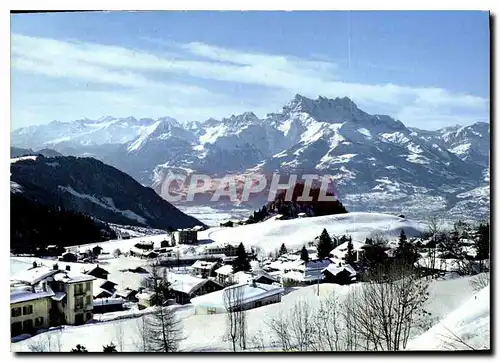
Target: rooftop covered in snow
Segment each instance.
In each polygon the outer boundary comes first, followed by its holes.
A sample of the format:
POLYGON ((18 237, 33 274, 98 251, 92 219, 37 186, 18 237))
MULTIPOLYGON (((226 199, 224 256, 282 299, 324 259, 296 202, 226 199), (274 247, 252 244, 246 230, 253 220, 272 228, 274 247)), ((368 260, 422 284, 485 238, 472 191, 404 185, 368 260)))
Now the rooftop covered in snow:
POLYGON ((231 289, 237 288, 241 290, 242 296, 242 304, 245 304, 260 300, 273 295, 284 293, 284 289, 282 287, 271 285, 256 283, 254 286, 251 282, 228 287, 222 290, 207 294, 191 299, 191 303, 196 306, 202 306, 218 308, 224 308, 224 293, 231 289))

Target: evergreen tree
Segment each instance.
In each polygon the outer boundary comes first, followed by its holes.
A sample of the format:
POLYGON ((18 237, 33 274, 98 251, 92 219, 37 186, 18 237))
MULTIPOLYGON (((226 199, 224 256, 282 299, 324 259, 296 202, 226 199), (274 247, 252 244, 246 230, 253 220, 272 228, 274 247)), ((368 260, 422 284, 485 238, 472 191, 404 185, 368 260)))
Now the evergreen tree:
POLYGON ((117 352, 116 347, 113 343, 110 344, 106 346, 103 346, 103 352, 106 353, 110 353, 117 352))
POLYGON ((317 248, 317 255, 319 259, 323 259, 329 256, 329 255, 334 248, 333 242, 331 238, 326 229, 324 229, 321 234, 319 240, 317 248))
POLYGON ((481 223, 477 230, 477 237, 475 241, 476 259, 480 261, 480 268, 482 272, 484 269, 484 260, 489 259, 490 255, 490 228, 489 223, 484 223, 486 224, 481 223))
POLYGON ((417 254, 415 251, 413 246, 408 242, 407 237, 404 231, 405 230, 401 230, 400 236, 398 244, 396 251, 396 260, 402 263, 410 266, 414 264, 417 259, 417 254))
POLYGON ((236 254, 236 258, 233 263, 233 273, 235 273, 239 271, 248 271, 251 269, 247 254, 244 246, 243 243, 240 243, 237 250, 236 254))
POLYGON ((88 352, 86 348, 83 346, 79 344, 77 344, 76 347, 71 350, 71 352, 75 352, 79 353, 88 352))
POLYGON ((301 250, 301 254, 300 259, 304 261, 306 264, 309 260, 309 255, 307 250, 305 246, 305 244, 301 250))
POLYGON ((280 256, 288 253, 287 249, 284 243, 282 243, 280 248, 279 250, 279 254, 280 256))
POLYGON ((349 237, 345 259, 346 264, 350 264, 353 267, 356 261, 356 256, 354 251, 353 248, 352 238, 350 237, 349 237))

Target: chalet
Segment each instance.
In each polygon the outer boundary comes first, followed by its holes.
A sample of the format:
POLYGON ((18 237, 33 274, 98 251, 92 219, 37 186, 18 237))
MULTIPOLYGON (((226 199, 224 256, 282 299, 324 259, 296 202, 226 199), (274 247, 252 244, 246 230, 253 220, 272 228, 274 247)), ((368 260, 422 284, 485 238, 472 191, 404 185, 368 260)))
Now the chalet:
POLYGON ((323 274, 325 278, 325 282, 338 284, 343 285, 352 284, 350 283, 356 282, 357 277, 357 273, 352 266, 348 264, 341 266, 336 266, 332 262, 329 266, 322 270, 322 274, 323 274))
POLYGON ((82 271, 85 274, 93 276, 100 279, 107 279, 109 274, 110 274, 107 270, 98 265, 96 265, 89 268, 83 268, 82 271))
POLYGON ((182 275, 176 280, 171 283, 170 289, 175 299, 178 304, 185 304, 189 303, 192 298, 223 289, 222 285, 216 281, 212 279, 203 279, 195 277, 188 275, 182 275))
POLYGON ((239 308, 246 310, 273 303, 281 302, 281 298, 284 293, 284 289, 279 286, 255 283, 251 281, 250 283, 236 285, 225 288, 221 290, 191 299, 191 304, 195 305, 195 314, 210 314, 227 313, 225 299, 224 295, 233 295, 238 296, 239 301, 233 301, 230 308, 239 308))
POLYGON ((140 242, 135 244, 134 247, 141 250, 147 250, 147 251, 155 249, 154 248, 154 242, 152 241, 142 241, 140 242))
POLYGON ((219 263, 216 261, 211 262, 207 261, 197 260, 190 268, 192 272, 195 276, 201 276, 202 278, 206 278, 215 276, 215 271, 219 263))
POLYGON ((95 277, 66 270, 60 270, 56 263, 52 269, 44 266, 32 268, 16 274, 11 277, 11 311, 11 328, 15 334, 22 333, 32 328, 61 325, 78 325, 92 319, 92 290, 95 277), (30 318, 31 322, 24 322, 30 318), (18 321, 22 322, 20 327, 18 321))
POLYGON ((154 251, 148 251, 143 254, 143 256, 144 258, 153 259, 157 258, 159 255, 159 253, 154 251))
POLYGON ((215 270, 216 278, 216 280, 220 283, 225 283, 227 279, 233 276, 233 269, 232 265, 223 265, 223 266, 215 270))
POLYGON ((64 252, 58 259, 59 261, 70 262, 77 262, 78 260, 78 255, 72 252, 64 252))
POLYGON ((153 306, 157 304, 156 298, 156 294, 154 292, 148 291, 142 291, 135 296, 138 300, 138 307, 140 310, 153 306))
POLYGON ((98 279, 97 277, 94 281, 93 286, 93 298, 95 299, 106 298, 110 297, 115 293, 117 284, 111 281, 104 279, 98 279))
POLYGON ((125 300, 121 298, 117 298, 105 297, 107 298, 94 299, 93 302, 93 312, 99 314, 118 311, 122 311, 124 309, 123 306, 125 300))
POLYGON ((122 298, 127 301, 132 302, 137 302, 138 300, 135 296, 139 293, 135 290, 130 288, 124 288, 126 289, 121 289, 116 291, 114 295, 115 297, 119 297, 122 298))
MULTIPOLYGON (((347 250, 348 242, 344 242, 331 251, 331 261, 339 266, 345 264, 345 257, 347 250)), ((355 263, 361 260, 362 256, 366 251, 362 248, 365 244, 363 243, 352 241, 354 254, 355 254, 355 263)))
POLYGON ((256 282, 262 284, 268 284, 270 285, 274 283, 278 283, 279 281, 278 279, 264 272, 258 272, 254 278, 252 279, 256 282))
POLYGON ((239 284, 245 284, 253 280, 253 275, 250 273, 242 271, 239 271, 235 273, 229 278, 230 283, 239 284))
POLYGON ((100 255, 103 249, 103 248, 97 245, 98 246, 93 247, 92 250, 93 255, 98 256, 96 255, 100 255))
POLYGON ((322 270, 332 263, 329 259, 324 259, 322 260, 313 260, 306 263, 302 260, 296 261, 294 266, 290 269, 285 270, 285 272, 281 277, 283 283, 290 282, 300 285, 308 285, 320 282, 324 279, 324 275, 322 274, 322 270))

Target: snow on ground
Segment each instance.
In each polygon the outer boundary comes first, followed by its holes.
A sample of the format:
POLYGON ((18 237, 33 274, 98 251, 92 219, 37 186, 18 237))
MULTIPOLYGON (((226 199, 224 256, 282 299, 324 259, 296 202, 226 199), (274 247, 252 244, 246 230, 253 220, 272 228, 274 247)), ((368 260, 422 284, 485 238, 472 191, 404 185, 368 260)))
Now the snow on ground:
MULTIPOLYGON (((143 266, 147 264, 147 260, 131 257, 120 256, 119 258, 113 258, 101 260, 99 261, 99 265, 110 273, 108 279, 118 284, 119 289, 127 287, 134 289, 140 288, 141 282, 144 278, 143 274, 134 273, 125 271, 130 268, 132 269, 139 266, 143 266)), ((30 257, 11 257, 11 274, 31 268, 34 261, 39 265, 43 265, 51 268, 56 262, 61 270, 69 266, 72 271, 80 272, 84 269, 91 269, 96 264, 84 263, 74 263, 58 261, 54 259, 30 257)))
POLYGON ((487 286, 456 309, 440 322, 430 329, 408 343, 407 349, 412 350, 457 350, 490 349, 490 287, 487 286))
POLYGON ((209 206, 195 206, 175 205, 178 209, 187 214, 197 219, 205 224, 209 226, 217 226, 221 223, 225 222, 229 220, 242 220, 247 218, 251 214, 253 210, 245 207, 224 209, 216 209, 209 206))
MULTIPOLYGON (((431 323, 439 325, 439 321, 443 321, 461 335, 466 336, 471 327, 479 328, 475 338, 483 341, 486 337, 486 328, 485 323, 489 315, 489 303, 486 309, 484 303, 489 297, 489 289, 478 294, 478 302, 474 300, 467 302, 472 294, 469 283, 470 278, 460 278, 432 282, 429 290, 431 297, 426 307, 436 321, 431 323), (462 320, 456 316, 463 316, 462 320)), ((362 282, 347 286, 342 286, 334 284, 319 284, 319 298, 317 294, 317 285, 301 288, 297 288, 283 297, 281 303, 273 304, 247 311, 248 334, 250 338, 255 336, 262 337, 264 344, 270 347, 272 334, 267 324, 271 318, 278 316, 281 311, 285 315, 290 312, 296 302, 300 300, 307 302, 311 308, 315 308, 320 301, 328 297, 333 293, 341 300, 353 289, 362 287, 362 282)), ((68 351, 79 343, 83 343, 89 351, 101 351, 103 345, 113 342, 117 345, 117 335, 123 333, 124 351, 137 351, 137 343, 140 337, 138 326, 141 318, 130 318, 77 326, 67 326, 60 335, 61 351, 68 351)), ((176 308, 178 317, 182 322, 185 339, 179 344, 182 351, 230 351, 230 342, 224 341, 225 325, 225 314, 203 315, 195 315, 192 305, 171 307, 176 308)), ((56 334, 56 331, 50 331, 16 343, 11 343, 11 351, 30 351, 30 345, 46 338, 47 333, 56 334)), ((429 348, 433 348, 437 342, 430 336, 437 327, 433 328, 412 341, 411 346, 420 346, 424 348, 429 337, 429 348)), ((130 311, 131 315, 138 311, 130 311)))
POLYGON ((11 158, 10 161, 11 163, 15 163, 19 161, 28 160, 36 160, 38 156, 21 156, 23 157, 11 158))
POLYGON ((330 235, 339 235, 348 234, 352 236, 353 241, 363 242, 375 230, 383 232, 389 238, 398 238, 402 228, 408 236, 417 236, 425 229, 425 225, 414 221, 400 218, 392 215, 376 213, 353 212, 353 213, 287 220, 267 220, 261 223, 240 226, 229 228, 208 229, 199 233, 199 239, 211 239, 217 244, 223 244, 229 242, 243 242, 246 248, 253 246, 262 248, 266 253, 278 249, 283 242, 287 248, 299 248, 316 237, 326 228, 330 235))
MULTIPOLYGON (((260 223, 230 227, 213 227, 198 233, 198 240, 218 244, 243 242, 247 249, 257 246, 268 252, 278 249, 283 242, 288 249, 300 248, 321 234, 322 230, 326 228, 330 235, 338 235, 351 234, 353 241, 362 242, 375 231, 381 232, 391 239, 395 239, 399 237, 402 228, 408 236, 418 236, 427 227, 424 223, 409 219, 404 219, 393 215, 377 213, 353 212, 352 213, 285 220, 279 220, 269 219, 260 223)), ((103 252, 112 254, 114 250, 119 249, 123 252, 127 252, 137 243, 141 241, 153 241, 155 248, 160 246, 161 241, 171 238, 166 234, 159 234, 150 236, 144 236, 128 239, 120 239, 71 247, 70 250, 83 252, 98 245, 103 248, 103 252)), ((177 246, 183 256, 191 250, 193 246, 183 245, 177 246)), ((207 244, 193 247, 201 253, 207 244)))

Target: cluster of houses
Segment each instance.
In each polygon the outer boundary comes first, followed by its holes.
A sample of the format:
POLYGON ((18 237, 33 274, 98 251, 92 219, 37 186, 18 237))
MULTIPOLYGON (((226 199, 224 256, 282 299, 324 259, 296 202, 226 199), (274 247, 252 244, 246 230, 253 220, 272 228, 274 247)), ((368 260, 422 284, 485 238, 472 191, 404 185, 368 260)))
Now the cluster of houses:
MULTIPOLYGON (((176 256, 178 267, 180 262, 185 266, 186 274, 167 272, 170 296, 168 303, 193 304, 197 314, 209 314, 225 312, 227 302, 224 297, 226 292, 236 292, 240 295, 239 308, 248 309, 279 302, 284 292, 284 286, 300 286, 324 282, 346 284, 356 281, 357 274, 353 267, 345 263, 344 259, 347 248, 347 243, 342 244, 333 250, 329 258, 320 260, 314 259, 316 250, 311 242, 307 246, 309 254, 313 259, 307 262, 300 259, 300 249, 264 262, 251 261, 253 271, 247 272, 240 271, 234 274, 232 264, 236 258, 237 244, 228 243, 224 244, 206 246, 203 253, 196 256, 182 257, 176 256)), ((11 332, 12 336, 60 325, 77 325, 86 323, 97 313, 104 313, 122 310, 134 302, 140 310, 160 303, 155 298, 155 293, 145 288, 119 288, 118 284, 108 279, 109 272, 100 265, 88 264, 73 264, 101 254, 103 248, 96 246, 85 253, 67 251, 59 257, 60 261, 73 263, 60 269, 56 263, 51 267, 34 265, 29 269, 11 277, 11 332)), ((174 259, 173 250, 167 243, 155 249, 153 242, 139 242, 130 250, 130 254, 146 258, 157 258, 162 255, 167 257, 162 267, 169 269, 168 257, 174 259)), ((196 241, 197 230, 179 230, 176 237, 178 242, 190 244, 196 241)), ((353 242, 357 260, 361 257, 363 244, 353 242)), ((148 266, 136 267, 132 272, 152 274, 148 266)))

